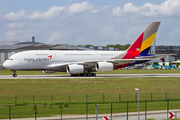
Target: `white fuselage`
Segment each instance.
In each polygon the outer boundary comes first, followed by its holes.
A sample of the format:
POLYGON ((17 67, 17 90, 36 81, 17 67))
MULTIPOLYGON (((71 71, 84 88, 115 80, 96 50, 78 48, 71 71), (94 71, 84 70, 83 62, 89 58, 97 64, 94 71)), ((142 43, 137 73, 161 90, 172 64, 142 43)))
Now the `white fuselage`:
POLYGON ((35 50, 31 51, 26 51, 17 53, 11 56, 9 59, 4 62, 3 66, 8 69, 15 70, 53 70, 49 68, 50 65, 57 64, 62 64, 62 68, 58 71, 66 71, 63 65, 67 63, 68 64, 74 64, 78 62, 82 62, 82 63, 86 61, 105 60, 113 58, 124 52, 122 51, 67 51, 49 50, 35 50))

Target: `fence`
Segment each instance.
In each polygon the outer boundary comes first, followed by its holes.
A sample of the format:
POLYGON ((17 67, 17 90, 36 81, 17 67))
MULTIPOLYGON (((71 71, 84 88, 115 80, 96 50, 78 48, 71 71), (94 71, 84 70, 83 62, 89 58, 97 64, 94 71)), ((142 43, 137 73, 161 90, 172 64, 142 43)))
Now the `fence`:
MULTIPOLYGON (((1 98, 0 103, 1 101, 0 114, 0 119, 9 118, 9 119, 14 118, 19 118, 32 117, 36 119, 37 117, 56 116, 60 116, 62 120, 63 119, 63 115, 72 114, 84 114, 86 115, 86 119, 88 119, 88 115, 93 114, 95 114, 95 104, 98 104, 98 114, 109 114, 109 112, 112 116, 114 113, 127 113, 127 120, 128 118, 128 113, 137 111, 138 106, 137 99, 137 94, 115 94, 113 95, 103 94, 98 96, 96 95, 80 95, 74 96, 76 95, 56 96, 51 95, 49 96, 21 96, 7 97, 1 98), (65 98, 63 100, 59 99, 61 98, 65 98), (97 97, 97 99, 95 98, 93 97, 97 97), (112 100, 111 102, 109 101, 112 100)), ((141 93, 140 96, 140 111, 144 111, 145 114, 144 117, 146 119, 148 118, 146 114, 147 111, 158 110, 167 110, 167 114, 170 109, 180 109, 180 97, 178 93, 163 93, 165 94, 155 93, 145 94, 141 93), (144 98, 149 98, 147 99, 144 98)))
MULTIPOLYGON (((87 103, 90 104, 94 104, 111 103, 109 102, 117 103, 121 103, 129 101, 130 102, 137 102, 137 93, 126 93, 122 94, 91 94, 81 95, 83 94, 75 95, 36 95, 28 96, 30 95, 18 96, 0 96, 0 104, 14 105, 33 104, 45 104, 43 103, 50 104, 68 103, 70 104, 83 104, 87 103)), ((147 100, 148 102, 167 101, 168 98, 171 101, 176 101, 180 100, 180 94, 179 92, 175 92, 173 93, 140 93, 140 101, 144 101, 147 100)))
MULTIPOLYGON (((60 116, 61 119, 63 119, 63 115, 72 114, 79 115, 77 114, 82 114, 86 115, 86 120, 88 120, 88 116, 92 114, 95 114, 95 104, 71 104, 66 106, 66 105, 62 103, 58 105, 36 105, 16 106, 4 106, 0 108, 0 119, 10 118, 8 119, 15 118, 32 117, 36 119, 36 118, 40 117, 51 116, 60 116)), ((138 103, 129 103, 128 101, 125 103, 114 103, 98 104, 97 110, 98 108, 98 114, 110 114, 112 117, 114 113, 126 113, 126 119, 128 120, 128 116, 129 112, 132 112, 137 111, 138 105, 138 103)), ((168 113, 168 111, 172 109, 179 109, 180 107, 179 108, 180 101, 169 101, 169 99, 166 100, 168 101, 155 102, 151 102, 143 101, 145 102, 140 102, 140 111, 144 111, 144 119, 148 119, 147 112, 147 111, 158 110, 167 110, 167 115, 168 113)))

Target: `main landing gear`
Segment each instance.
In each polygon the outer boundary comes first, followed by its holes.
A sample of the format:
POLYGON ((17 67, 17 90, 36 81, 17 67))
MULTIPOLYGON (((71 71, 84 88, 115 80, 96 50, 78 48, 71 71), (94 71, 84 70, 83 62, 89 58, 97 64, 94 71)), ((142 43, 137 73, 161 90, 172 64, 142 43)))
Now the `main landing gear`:
POLYGON ((71 76, 96 76, 96 73, 81 73, 79 74, 71 74, 71 76))
POLYGON ((13 71, 13 77, 17 77, 16 71, 13 71))

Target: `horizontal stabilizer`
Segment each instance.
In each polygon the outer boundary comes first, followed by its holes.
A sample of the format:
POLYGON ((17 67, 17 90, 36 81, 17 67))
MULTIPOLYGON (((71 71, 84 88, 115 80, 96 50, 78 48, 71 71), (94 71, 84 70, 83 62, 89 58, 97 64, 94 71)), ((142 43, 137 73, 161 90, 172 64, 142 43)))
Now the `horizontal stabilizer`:
POLYGON ((135 58, 140 59, 142 58, 149 59, 147 58, 151 59, 149 58, 154 59, 161 57, 172 56, 177 54, 155 54, 157 55, 147 56, 140 56, 135 58))

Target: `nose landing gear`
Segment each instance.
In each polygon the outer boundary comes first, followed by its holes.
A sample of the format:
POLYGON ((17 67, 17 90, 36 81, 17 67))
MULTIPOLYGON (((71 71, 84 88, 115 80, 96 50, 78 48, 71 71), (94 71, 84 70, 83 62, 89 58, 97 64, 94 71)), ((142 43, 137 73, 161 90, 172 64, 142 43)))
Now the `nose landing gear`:
POLYGON ((16 71, 13 71, 13 77, 17 77, 16 71))

